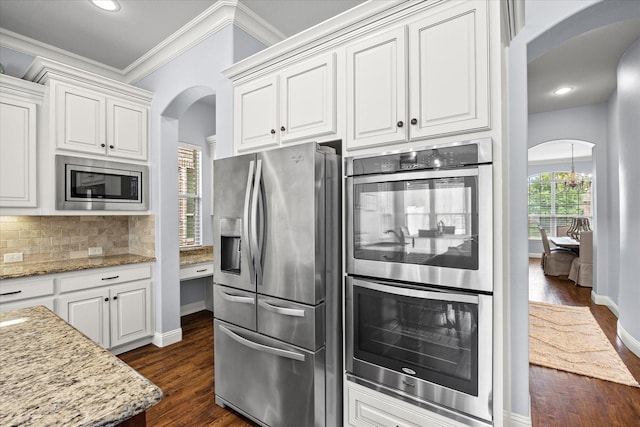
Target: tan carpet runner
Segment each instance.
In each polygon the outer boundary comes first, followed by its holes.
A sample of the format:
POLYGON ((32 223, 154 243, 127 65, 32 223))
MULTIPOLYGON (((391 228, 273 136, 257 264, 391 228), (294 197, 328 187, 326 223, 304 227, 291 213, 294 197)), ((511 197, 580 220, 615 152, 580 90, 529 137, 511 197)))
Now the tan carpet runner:
POLYGON ((530 363, 632 386, 640 387, 607 338, 592 315, 588 307, 576 307, 529 302, 529 325, 530 363))

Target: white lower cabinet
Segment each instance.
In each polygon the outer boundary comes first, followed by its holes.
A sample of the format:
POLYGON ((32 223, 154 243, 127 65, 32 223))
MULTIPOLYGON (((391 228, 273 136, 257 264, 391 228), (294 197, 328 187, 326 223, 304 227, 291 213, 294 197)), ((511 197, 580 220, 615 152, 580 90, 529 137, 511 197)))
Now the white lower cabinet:
POLYGON ((344 422, 345 426, 360 427, 435 427, 439 426, 460 427, 464 425, 458 422, 420 408, 349 381, 345 381, 345 405, 344 422))
POLYGON ((58 313, 61 317, 97 343, 106 348, 113 348, 151 335, 151 306, 150 297, 152 284, 148 281, 139 281, 121 285, 69 293, 58 298, 58 313))
POLYGON ((17 309, 25 308, 42 305, 53 311, 54 307, 54 282, 52 278, 42 279, 15 279, 3 280, 0 284, 0 312, 5 312, 17 309))
POLYGON ((99 269, 63 275, 56 280, 59 294, 56 299, 55 310, 58 315, 101 346, 112 349, 152 336, 153 330, 152 296, 151 287, 151 265, 137 265, 124 267, 99 269))

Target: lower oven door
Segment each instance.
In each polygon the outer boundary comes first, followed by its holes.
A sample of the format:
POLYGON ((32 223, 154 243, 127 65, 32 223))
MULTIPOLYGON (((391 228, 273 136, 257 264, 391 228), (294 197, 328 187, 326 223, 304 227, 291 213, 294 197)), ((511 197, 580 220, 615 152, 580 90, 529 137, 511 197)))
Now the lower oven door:
POLYGON ((365 280, 348 276, 346 292, 346 369, 350 377, 365 380, 361 383, 395 393, 401 399, 434 404, 487 421, 492 421, 492 296, 487 295, 445 291, 429 288, 365 280))

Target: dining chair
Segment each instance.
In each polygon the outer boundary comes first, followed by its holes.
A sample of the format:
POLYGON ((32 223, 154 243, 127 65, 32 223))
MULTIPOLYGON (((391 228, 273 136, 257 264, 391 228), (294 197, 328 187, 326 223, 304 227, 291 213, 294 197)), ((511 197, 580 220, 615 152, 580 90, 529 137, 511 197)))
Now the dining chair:
POLYGON ((567 233, 570 227, 570 226, 566 225, 568 226, 557 226, 556 229, 556 236, 567 236, 567 233))
POLYGON ((576 283, 576 285, 587 287, 593 287, 593 231, 584 231, 580 233, 580 253, 579 257, 575 258, 572 262, 568 278, 576 283))
POLYGON ((552 276, 565 276, 569 275, 572 263, 577 257, 575 253, 567 249, 561 248, 550 248, 549 241, 546 232, 543 228, 539 228, 541 234, 544 251, 542 255, 542 262, 541 262, 544 274, 552 276))

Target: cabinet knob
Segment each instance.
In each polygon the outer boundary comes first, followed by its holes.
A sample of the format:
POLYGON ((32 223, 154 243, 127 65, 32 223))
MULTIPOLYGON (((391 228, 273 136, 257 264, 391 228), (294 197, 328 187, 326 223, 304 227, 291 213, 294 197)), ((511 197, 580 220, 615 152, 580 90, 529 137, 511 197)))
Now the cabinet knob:
POLYGON ((103 147, 106 147, 106 144, 102 143, 101 146, 101 147, 105 148, 103 147))
POLYGON ((109 300, 109 298, 107 297, 103 300, 106 302, 110 301, 109 300))
POLYGON ((272 135, 276 133, 275 129, 271 129, 270 133, 272 134, 272 135))
POLYGON ((404 124, 403 121, 398 121, 397 123, 397 127, 399 127, 399 128, 403 127, 404 124))
POLYGON ((114 145, 110 145, 109 147, 110 149, 114 149, 114 145))
POLYGON ((117 300, 117 298, 119 297, 115 296, 114 295, 113 300, 117 300))
POLYGON ((411 124, 414 125, 416 125, 418 122, 416 118, 412 118, 411 120, 411 124))
POLYGON ((281 126, 280 130, 283 131, 285 131, 286 130, 284 126, 281 126))

